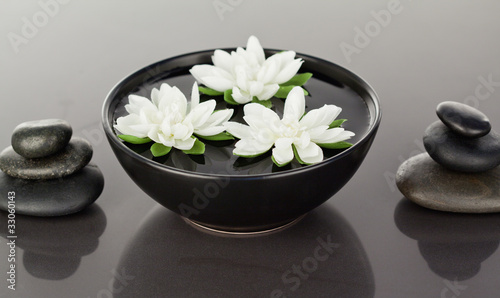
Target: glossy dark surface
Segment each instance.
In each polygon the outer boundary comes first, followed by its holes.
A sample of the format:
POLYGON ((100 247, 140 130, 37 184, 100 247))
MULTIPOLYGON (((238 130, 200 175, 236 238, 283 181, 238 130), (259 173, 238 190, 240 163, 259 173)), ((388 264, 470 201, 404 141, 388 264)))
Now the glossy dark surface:
MULTIPOLYGON (((7 290, 6 275, 0 276, 0 297, 32 298, 45 297, 215 297, 268 297, 276 289, 284 291, 287 297, 447 297, 470 298, 498 296, 500 270, 499 215, 460 215, 428 210, 407 202, 395 187, 394 176, 399 165, 409 157, 424 152, 422 137, 426 128, 436 120, 435 108, 442 101, 453 100, 474 106, 489 115, 493 130, 500 131, 500 88, 484 82, 500 82, 499 41, 498 37, 500 2, 487 0, 471 1, 400 1, 388 24, 377 32, 373 14, 388 9, 389 1, 291 1, 287 0, 219 1, 232 7, 219 14, 211 1, 132 1, 71 1, 59 7, 59 12, 15 51, 6 35, 11 32, 21 35, 24 16, 29 20, 41 9, 37 0, 0 0, 0 149, 9 146, 12 131, 20 122, 49 118, 67 119, 72 125, 75 135, 88 138, 94 149, 93 161, 101 168, 106 180, 104 191, 95 204, 99 212, 81 215, 80 221, 18 218, 17 291, 7 290), (137 69, 163 59, 190 52, 219 47, 245 46, 247 38, 254 33, 266 48, 292 49, 342 65, 369 81, 381 99, 384 116, 376 138, 364 162, 353 177, 337 194, 290 229, 270 236, 246 239, 220 238, 203 234, 187 225, 174 213, 159 205, 134 184, 119 164, 105 138, 100 122, 102 102, 115 83, 137 69), (294 277, 293 266, 312 265, 318 237, 325 239, 329 235, 340 246, 312 272, 293 291, 289 289, 297 283, 284 284, 281 276, 294 277), (375 33, 349 56, 343 55, 341 43, 355 46, 353 39, 371 23, 375 33), (199 283, 186 284, 194 276, 199 283)), ((8 267, 8 248, 5 237, 5 215, 0 220, 0 271, 8 267)))
MULTIPOLYGON (((236 158, 226 159, 222 166, 211 168, 207 166, 204 171, 176 166, 174 161, 172 166, 139 154, 120 140, 113 128, 116 118, 123 115, 123 107, 130 93, 138 94, 149 93, 152 88, 150 81, 158 85, 166 80, 161 78, 176 77, 185 73, 196 63, 201 64, 209 63, 214 50, 209 50, 170 58, 146 67, 125 78, 110 91, 103 105, 102 121, 106 136, 118 160, 133 181, 150 196, 162 205, 184 217, 209 227, 225 231, 252 232, 273 229, 290 222, 317 207, 331 197, 345 185, 354 174, 364 159, 376 134, 381 118, 379 102, 373 90, 361 78, 333 63, 305 55, 298 55, 304 59, 302 71, 312 73, 330 84, 313 84, 307 86, 312 94, 308 109, 330 103, 346 102, 346 114, 352 122, 352 130, 358 135, 352 141, 355 145, 345 150, 338 150, 336 154, 319 163, 305 167, 287 168, 277 172, 259 172, 259 168, 253 168, 251 175, 233 174, 229 172, 234 165, 236 158)), ((184 75, 179 81, 189 86, 193 80, 184 75)), ((215 156, 212 151, 205 154, 207 159, 215 156)), ((179 151, 172 158, 184 158, 179 151)), ((275 109, 279 112, 278 101, 275 101, 275 109)), ((267 56, 278 51, 266 51, 267 56)), ((269 155, 260 161, 270 160, 269 155)))

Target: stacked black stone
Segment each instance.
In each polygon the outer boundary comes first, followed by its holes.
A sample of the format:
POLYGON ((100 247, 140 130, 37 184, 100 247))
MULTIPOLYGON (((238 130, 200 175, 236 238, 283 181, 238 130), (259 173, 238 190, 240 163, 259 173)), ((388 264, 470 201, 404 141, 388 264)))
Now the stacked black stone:
POLYGON ((447 168, 452 170, 464 172, 483 172, 497 167, 500 163, 500 136, 496 133, 491 131, 491 125, 488 118, 481 112, 471 107, 461 103, 448 101, 438 105, 437 110, 437 115, 441 120, 434 123, 429 126, 426 131, 423 139, 426 150, 435 161, 447 168))
POLYGON ((424 146, 427 152, 409 159, 401 165, 396 176, 396 184, 405 197, 422 206, 435 210, 470 213, 477 213, 500 212, 500 180, 500 139, 500 135, 491 130, 491 125, 488 118, 480 111, 462 103, 447 101, 438 105, 436 112, 441 121, 435 122, 428 127, 423 138, 424 146))
MULTIPOLYGON (((80 211, 94 202, 102 192, 104 185, 104 178, 98 167, 90 162, 93 152, 91 145, 87 140, 72 136, 72 128, 68 122, 58 119, 48 119, 44 120, 26 122, 17 126, 12 135, 11 146, 0 152, 0 193, 15 192, 16 196, 15 209, 16 213, 37 216, 58 216, 70 214, 80 211)), ((8 206, 7 197, 0 197, 0 210, 7 210, 8 206)))

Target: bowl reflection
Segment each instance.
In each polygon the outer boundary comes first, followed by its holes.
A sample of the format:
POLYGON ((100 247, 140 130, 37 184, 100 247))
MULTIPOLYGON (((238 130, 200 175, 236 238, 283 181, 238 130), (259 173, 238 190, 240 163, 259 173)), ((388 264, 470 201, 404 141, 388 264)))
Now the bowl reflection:
POLYGON ((328 293, 328 297, 374 297, 374 277, 366 254, 357 236, 346 220, 334 209, 324 205, 309 214, 297 224, 281 232, 265 236, 249 238, 231 238, 214 236, 197 231, 185 224, 179 216, 161 207, 155 208, 142 224, 137 234, 133 237, 122 255, 117 269, 128 277, 126 284, 120 279, 115 279, 113 288, 121 289, 114 297, 236 297, 267 297, 280 294, 298 296, 320 297, 328 293))

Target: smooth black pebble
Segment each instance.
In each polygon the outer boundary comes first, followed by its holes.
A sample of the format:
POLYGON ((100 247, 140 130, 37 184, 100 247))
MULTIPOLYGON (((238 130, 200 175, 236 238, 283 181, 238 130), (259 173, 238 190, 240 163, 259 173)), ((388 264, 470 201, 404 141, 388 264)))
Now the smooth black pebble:
POLYGON ((474 108, 459 102, 446 101, 441 103, 437 106, 436 113, 443 123, 454 132, 468 138, 478 138, 487 135, 491 129, 491 125, 488 118, 480 111, 474 108))
POLYGON ((488 134, 479 138, 465 138, 457 134, 440 121, 436 121, 427 128, 423 140, 425 148, 429 154, 436 162, 449 169, 464 172, 483 172, 497 167, 500 163, 500 135, 492 131, 488 134))
POLYGON ((93 152, 91 144, 86 139, 76 137, 71 140, 67 146, 58 153, 44 158, 32 159, 25 158, 15 152, 12 146, 7 148, 0 153, 0 170, 13 177, 24 179, 52 179, 64 177, 72 174, 78 171, 88 164, 92 158, 93 152))
POLYGON ((72 129, 70 125, 67 121, 59 119, 44 119, 46 120, 31 121, 22 123, 14 129, 11 139, 12 146, 15 152, 26 158, 40 158, 49 156, 58 152, 64 148, 70 141, 72 134, 72 129))
MULTIPOLYGON (((91 163, 75 174, 60 179, 42 180, 29 180, 14 178, 0 171, 0 193, 15 192, 15 213, 34 216, 60 216, 75 213, 80 211, 94 202, 100 195, 104 186, 104 178, 100 170, 96 165, 91 163)), ((7 210, 9 202, 7 196, 0 196, 0 210, 7 210)))

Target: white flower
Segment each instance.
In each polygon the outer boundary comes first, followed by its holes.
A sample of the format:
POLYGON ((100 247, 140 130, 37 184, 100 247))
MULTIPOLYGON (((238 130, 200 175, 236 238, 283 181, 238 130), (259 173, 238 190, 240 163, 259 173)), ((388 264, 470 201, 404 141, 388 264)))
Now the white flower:
POLYGON ((330 128, 332 123, 340 113, 342 109, 334 105, 325 105, 318 109, 312 110, 305 114, 305 99, 301 87, 295 87, 290 92, 285 102, 284 111, 282 119, 273 111, 257 103, 251 103, 244 106, 244 119, 248 125, 234 122, 228 122, 223 125, 229 133, 240 139, 235 145, 234 154, 245 157, 253 157, 266 152, 274 146, 272 153, 273 160, 279 167, 288 164, 296 156, 299 161, 304 164, 313 164, 323 160, 323 152, 320 146, 332 148, 331 144, 342 142, 354 136, 353 132, 347 131, 340 127, 330 128))
POLYGON ((270 99, 280 88, 279 84, 282 84, 290 80, 297 72, 303 63, 303 59, 294 59, 295 55, 295 51, 286 51, 275 54, 267 59, 265 59, 264 51, 258 40, 255 36, 251 36, 248 40, 246 50, 240 47, 230 53, 217 49, 212 57, 213 65, 196 65, 190 69, 191 73, 199 83, 203 84, 212 89, 221 92, 232 89, 232 96, 235 101, 240 104, 244 104, 252 101, 254 97, 262 101, 270 99))
POLYGON ((129 104, 124 106, 129 115, 118 118, 114 127, 123 134, 139 138, 148 138, 167 147, 174 147, 180 150, 188 150, 192 148, 196 140, 193 136, 193 134, 203 137, 213 136, 222 133, 225 129, 222 124, 230 119, 233 113, 232 109, 214 111, 216 105, 216 101, 212 99, 201 103, 198 91, 198 84, 195 82, 192 89, 191 101, 189 105, 183 93, 176 87, 172 87, 164 82, 159 89, 154 88, 151 93, 151 100, 141 96, 135 95, 129 95, 129 104))

